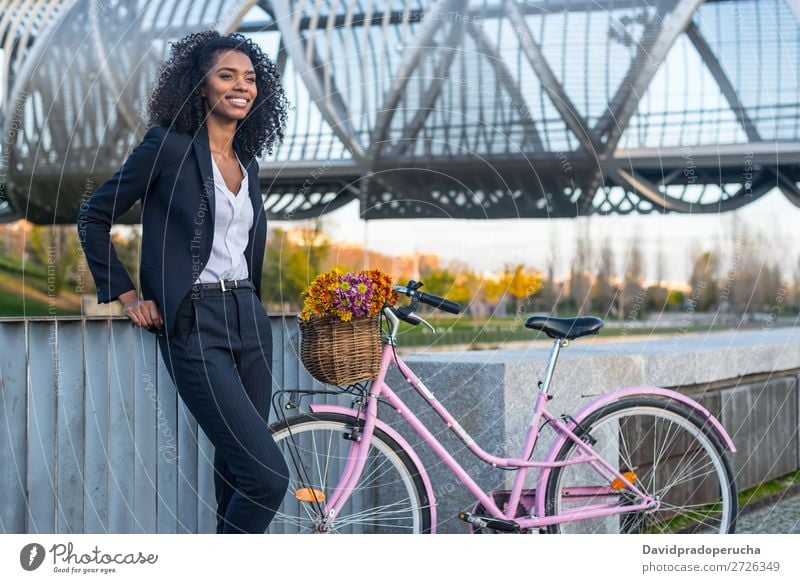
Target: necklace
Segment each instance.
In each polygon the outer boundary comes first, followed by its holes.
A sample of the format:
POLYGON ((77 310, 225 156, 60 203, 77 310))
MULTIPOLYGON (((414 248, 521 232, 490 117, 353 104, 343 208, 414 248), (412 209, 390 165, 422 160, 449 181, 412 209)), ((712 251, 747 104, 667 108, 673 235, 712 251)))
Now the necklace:
MULTIPOLYGON (((209 148, 212 153, 216 153, 221 154, 223 153, 215 150, 212 150, 209 148)), ((228 158, 223 156, 223 158, 232 162, 235 160, 232 158, 228 158)), ((241 179, 243 180, 245 176, 244 174, 241 174, 241 179)), ((217 166, 219 161, 220 160, 217 160, 217 166)), ((238 158, 237 161, 238 163, 238 158)), ((238 194, 238 189, 237 192, 238 194)))
POLYGON ((229 156, 222 152, 214 150, 209 150, 213 153, 215 153, 220 154, 220 158, 217 160, 222 159, 232 161, 235 159, 234 156, 229 156))

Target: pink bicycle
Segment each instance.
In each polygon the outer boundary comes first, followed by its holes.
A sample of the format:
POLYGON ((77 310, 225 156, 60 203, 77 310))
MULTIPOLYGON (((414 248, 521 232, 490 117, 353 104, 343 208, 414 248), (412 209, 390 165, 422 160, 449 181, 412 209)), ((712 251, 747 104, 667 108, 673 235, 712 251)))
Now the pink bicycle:
MULTIPOLYGON (((733 533, 737 514, 737 492, 731 467, 724 451, 736 452, 728 433, 711 413, 695 401, 675 391, 657 387, 631 387, 603 395, 573 415, 556 417, 548 411, 549 389, 560 350, 573 339, 597 333, 604 323, 595 317, 563 318, 529 317, 525 327, 545 332, 553 341, 543 380, 539 384, 523 449, 518 458, 499 458, 482 449, 395 352, 399 321, 432 326, 415 313, 421 302, 457 315, 459 304, 419 291, 421 283, 413 281, 393 289, 412 298, 408 306, 384 308, 383 313, 391 328, 384 336, 380 372, 373 381, 344 388, 354 396, 353 407, 316 403, 309 406, 310 412, 283 419, 272 426, 274 438, 285 454, 292 474, 288 493, 268 532, 317 532, 430 533, 436 532, 436 502, 429 475, 410 443, 378 417, 378 401, 390 404, 476 498, 473 509, 458 515, 477 533, 583 532, 654 533, 692 532, 733 533), (392 363, 473 455, 489 465, 516 473, 511 490, 485 492, 385 382, 387 371, 392 363), (541 462, 532 460, 539 433, 545 427, 555 432, 555 439, 541 462), (532 487, 525 487, 531 469, 539 470, 532 487)), ((305 394, 334 392, 308 390, 305 394)))

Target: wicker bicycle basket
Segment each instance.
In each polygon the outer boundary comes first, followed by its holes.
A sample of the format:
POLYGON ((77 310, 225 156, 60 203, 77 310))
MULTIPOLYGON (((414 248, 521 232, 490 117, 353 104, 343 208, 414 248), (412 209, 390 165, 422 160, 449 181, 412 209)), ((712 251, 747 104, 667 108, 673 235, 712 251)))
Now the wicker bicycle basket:
POLYGON ((298 321, 301 334, 300 358, 304 366, 314 378, 324 383, 342 386, 376 377, 380 368, 381 348, 380 325, 379 314, 365 318, 361 318, 348 322, 343 322, 331 316, 298 321))

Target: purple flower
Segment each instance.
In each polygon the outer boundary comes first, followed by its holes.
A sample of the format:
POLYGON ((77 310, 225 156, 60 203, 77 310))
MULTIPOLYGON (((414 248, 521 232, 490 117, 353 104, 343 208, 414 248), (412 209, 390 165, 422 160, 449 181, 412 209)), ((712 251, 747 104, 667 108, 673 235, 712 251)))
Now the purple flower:
POLYGON ((373 293, 373 287, 371 279, 365 274, 357 274, 347 273, 340 277, 338 285, 334 289, 334 308, 338 311, 350 312, 356 318, 368 316, 369 314, 370 303, 373 293))

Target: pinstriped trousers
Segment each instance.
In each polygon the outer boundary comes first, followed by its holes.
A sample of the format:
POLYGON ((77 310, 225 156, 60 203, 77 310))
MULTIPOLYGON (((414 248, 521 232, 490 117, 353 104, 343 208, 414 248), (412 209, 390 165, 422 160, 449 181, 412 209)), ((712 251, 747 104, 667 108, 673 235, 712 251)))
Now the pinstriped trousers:
POLYGON ((268 315, 252 288, 239 288, 223 292, 219 289, 190 291, 179 306, 172 335, 158 337, 163 359, 180 396, 214 446, 214 478, 217 507, 217 533, 264 533, 282 501, 288 486, 288 466, 267 428, 271 394, 272 334, 268 315))

